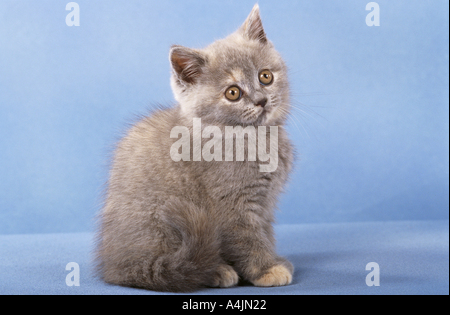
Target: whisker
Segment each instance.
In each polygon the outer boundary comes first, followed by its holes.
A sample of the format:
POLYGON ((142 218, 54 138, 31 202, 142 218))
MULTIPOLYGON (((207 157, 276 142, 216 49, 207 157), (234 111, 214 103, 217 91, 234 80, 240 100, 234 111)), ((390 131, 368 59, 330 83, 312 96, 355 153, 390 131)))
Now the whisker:
POLYGON ((294 97, 305 96, 327 96, 338 95, 341 93, 332 93, 318 92, 300 93, 293 92, 291 91, 290 95, 294 97))
POLYGON ((326 118, 310 108, 310 107, 302 103, 298 102, 302 107, 291 104, 292 108, 293 108, 308 116, 312 118, 319 124, 323 127, 325 126, 314 116, 318 116, 328 122, 330 122, 326 118), (307 111, 308 109, 309 111, 309 112, 307 111))
POLYGON ((297 127, 299 130, 298 126, 299 123, 305 133, 308 139, 310 139, 311 138, 309 133, 308 132, 305 127, 307 124, 301 121, 300 121, 299 117, 295 116, 296 115, 291 115, 290 117, 291 119, 297 127), (297 123, 298 121, 298 124, 297 123))
POLYGON ((300 121, 295 115, 288 115, 290 114, 288 110, 284 108, 278 107, 277 109, 281 110, 281 112, 287 115, 288 120, 290 120, 294 125, 299 133, 302 134, 302 131, 298 125, 297 122, 302 126, 302 128, 306 134, 307 137, 310 138, 309 134, 300 121))

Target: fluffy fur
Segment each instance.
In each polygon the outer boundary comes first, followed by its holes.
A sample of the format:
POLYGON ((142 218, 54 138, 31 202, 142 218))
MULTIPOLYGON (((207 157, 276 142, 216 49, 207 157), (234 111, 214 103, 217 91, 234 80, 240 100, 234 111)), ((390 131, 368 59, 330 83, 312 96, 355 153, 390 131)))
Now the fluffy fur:
POLYGON ((174 45, 169 52, 172 71, 171 85, 178 104, 172 108, 159 110, 135 124, 117 146, 114 156, 104 206, 100 214, 101 225, 98 235, 97 259, 99 272, 105 282, 160 291, 186 292, 205 287, 229 287, 237 284, 239 278, 260 286, 275 286, 288 284, 292 281, 293 265, 275 253, 275 241, 272 226, 277 199, 288 177, 292 162, 292 148, 283 126, 289 111, 289 90, 285 64, 266 36, 260 18, 259 9, 256 4, 247 19, 237 31, 226 38, 215 42, 204 49, 192 49, 174 45), (269 173, 260 172, 259 161, 192 161, 192 151, 190 161, 173 161, 170 156, 171 145, 177 140, 169 137, 171 129, 176 126, 187 126, 192 133, 193 118, 201 118, 203 127, 213 125, 223 130, 225 126, 278 126, 278 169, 269 173), (243 92, 241 99, 232 103, 223 94, 232 85, 238 85, 243 92), (268 68, 273 74, 273 83, 264 87, 258 80, 258 72, 268 68), (265 106, 260 106, 262 100, 266 101, 265 106))

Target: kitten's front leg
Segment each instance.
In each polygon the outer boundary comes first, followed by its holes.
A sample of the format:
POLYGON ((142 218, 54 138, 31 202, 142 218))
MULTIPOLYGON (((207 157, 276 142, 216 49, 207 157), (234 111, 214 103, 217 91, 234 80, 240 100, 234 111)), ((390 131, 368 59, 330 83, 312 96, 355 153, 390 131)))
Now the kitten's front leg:
POLYGON ((283 259, 282 257, 278 259, 284 261, 278 263, 266 271, 264 273, 262 276, 250 282, 252 282, 255 286, 269 287, 274 286, 281 286, 290 284, 292 282, 293 270, 294 269, 292 265, 289 261, 283 259))
POLYGON ((292 281, 292 277, 294 269, 292 264, 285 259, 276 255, 275 250, 272 226, 268 223, 260 223, 262 219, 251 212, 243 217, 241 216, 239 220, 229 232, 228 237, 229 252, 232 253, 231 258, 233 266, 240 276, 257 286, 267 287, 289 285, 292 281))
POLYGON ((235 286, 238 283, 239 277, 235 270, 230 266, 224 263, 224 264, 219 265, 217 269, 215 278, 214 278, 211 286, 214 287, 221 287, 223 288, 235 286))

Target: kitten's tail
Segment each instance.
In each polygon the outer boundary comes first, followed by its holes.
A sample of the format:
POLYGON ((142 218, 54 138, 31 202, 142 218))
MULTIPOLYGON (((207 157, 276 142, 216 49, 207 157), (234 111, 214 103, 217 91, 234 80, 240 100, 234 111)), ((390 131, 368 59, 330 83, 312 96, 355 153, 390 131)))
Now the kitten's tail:
POLYGON ((154 289, 163 291, 184 292, 194 291, 202 287, 211 286, 217 273, 217 269, 221 262, 219 240, 215 220, 208 215, 207 211, 203 208, 190 204, 183 207, 169 207, 175 210, 171 213, 168 213, 164 220, 170 226, 181 234, 182 243, 175 253, 160 257, 154 263, 153 270, 160 272, 154 274, 153 283, 154 289))

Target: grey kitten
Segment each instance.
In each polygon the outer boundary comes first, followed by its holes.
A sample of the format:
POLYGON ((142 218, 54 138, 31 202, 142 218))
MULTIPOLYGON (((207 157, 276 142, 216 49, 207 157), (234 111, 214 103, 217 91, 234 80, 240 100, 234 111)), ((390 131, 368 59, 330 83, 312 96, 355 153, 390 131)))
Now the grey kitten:
MULTIPOLYGON (((235 33, 200 50, 173 45, 170 51, 170 61, 172 68, 171 85, 178 105, 169 109, 160 109, 133 126, 116 147, 104 206, 100 214, 101 226, 98 235, 97 259, 99 272, 104 280, 109 283, 161 291, 185 292, 205 287, 230 287, 236 285, 240 278, 257 286, 280 286, 292 283, 293 265, 276 254, 273 228, 274 212, 278 197, 290 173, 293 157, 292 148, 283 126, 289 110, 289 89, 285 64, 265 34, 259 14, 259 8, 256 4, 245 22, 235 33), (278 126, 278 164, 274 172, 261 172, 259 168, 260 160, 232 160, 194 161, 192 150, 188 160, 174 161, 170 155, 171 147, 177 139, 169 138, 172 128, 185 125, 192 134, 194 118, 201 118, 202 127, 217 126, 222 132, 226 126, 278 126)), ((251 140, 247 134, 245 143, 251 140)))

